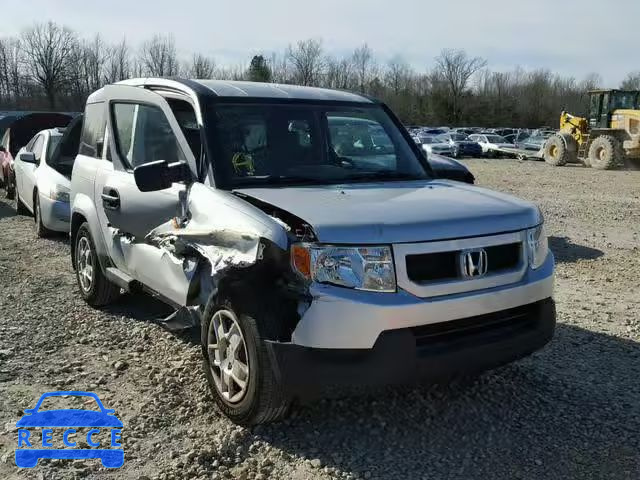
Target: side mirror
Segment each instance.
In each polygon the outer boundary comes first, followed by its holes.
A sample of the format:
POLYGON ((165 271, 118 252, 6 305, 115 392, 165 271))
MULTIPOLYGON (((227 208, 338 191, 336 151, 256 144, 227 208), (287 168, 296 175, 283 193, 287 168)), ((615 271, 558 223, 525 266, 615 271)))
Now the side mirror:
POLYGON ((140 191, 145 192, 157 191, 170 188, 173 183, 178 182, 191 180, 191 174, 186 162, 182 161, 169 163, 165 160, 158 160, 141 165, 134 168, 134 176, 136 184, 140 191))
POLYGON ((37 163, 34 152, 24 152, 19 156, 20 161, 24 162, 25 163, 29 163, 33 164, 37 163))

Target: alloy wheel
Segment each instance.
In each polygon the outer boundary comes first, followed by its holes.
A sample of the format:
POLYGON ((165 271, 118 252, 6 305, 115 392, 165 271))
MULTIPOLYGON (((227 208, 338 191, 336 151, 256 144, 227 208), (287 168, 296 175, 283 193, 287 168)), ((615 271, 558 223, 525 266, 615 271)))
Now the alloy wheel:
POLYGON ((207 348, 209 364, 216 388, 225 403, 232 405, 236 404, 242 400, 247 392, 249 380, 249 359, 245 340, 237 318, 233 312, 224 308, 215 312, 210 321, 207 339, 207 348))
POLYGON ((93 284, 93 280, 94 258, 89 240, 84 236, 79 239, 76 256, 76 266, 80 285, 84 292, 89 292, 91 289, 93 284))

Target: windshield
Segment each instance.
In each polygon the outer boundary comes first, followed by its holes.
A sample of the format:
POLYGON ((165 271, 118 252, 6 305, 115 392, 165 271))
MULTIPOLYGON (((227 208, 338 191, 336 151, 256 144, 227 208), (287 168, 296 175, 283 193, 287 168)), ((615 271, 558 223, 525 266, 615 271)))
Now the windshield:
POLYGON ((504 137, 497 135, 486 135, 488 142, 495 143, 508 143, 504 137))
POLYGON ((635 109, 637 102, 637 93, 633 92, 617 92, 612 94, 611 99, 611 111, 618 109, 635 109))
POLYGON ((420 137, 421 142, 425 144, 431 144, 436 143, 436 141, 434 137, 424 136, 422 137, 420 137))
POLYGON ((467 140, 468 136, 464 134, 458 133, 456 134, 451 134, 450 137, 455 141, 462 141, 467 140))
POLYGON ((216 174, 218 183, 227 188, 268 185, 341 183, 371 180, 399 180, 428 178, 424 165, 408 144, 404 137, 381 107, 337 107, 318 105, 272 104, 231 104, 217 103, 210 108, 214 118, 209 127, 216 146, 216 174))

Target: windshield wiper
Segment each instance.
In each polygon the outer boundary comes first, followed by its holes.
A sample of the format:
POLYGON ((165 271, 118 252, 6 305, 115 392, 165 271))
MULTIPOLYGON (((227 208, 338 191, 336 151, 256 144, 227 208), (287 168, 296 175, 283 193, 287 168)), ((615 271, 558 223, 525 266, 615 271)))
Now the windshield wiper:
POLYGON ((325 179, 314 177, 297 176, 275 175, 267 175, 269 176, 249 177, 245 177, 237 180, 237 184, 242 185, 277 185, 300 184, 310 185, 313 184, 324 184, 333 181, 333 179, 325 179))
POLYGON ((345 181, 357 181, 361 180, 365 181, 370 180, 422 180, 427 179, 427 177, 414 174, 404 173, 391 170, 381 170, 379 171, 372 171, 362 172, 345 177, 345 181))

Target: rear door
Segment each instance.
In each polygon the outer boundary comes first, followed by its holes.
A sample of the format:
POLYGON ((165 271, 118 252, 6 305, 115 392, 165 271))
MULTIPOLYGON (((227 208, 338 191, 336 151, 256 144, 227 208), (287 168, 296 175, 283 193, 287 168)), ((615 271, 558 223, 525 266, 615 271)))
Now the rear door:
POLYGON ((20 154, 17 155, 18 161, 14 164, 19 166, 19 172, 16 176, 18 184, 15 186, 18 190, 21 201, 33 212, 33 193, 35 185, 35 171, 39 166, 42 160, 45 148, 45 143, 48 136, 42 133, 37 135, 32 143, 30 142, 31 147, 30 151, 34 153, 36 164, 28 163, 20 161, 20 154))
POLYGON ((144 239, 150 232, 178 215, 180 192, 186 189, 185 185, 176 183, 167 189, 155 192, 141 192, 136 185, 133 173, 134 168, 149 162, 160 160, 172 162, 184 160, 189 165, 194 178, 196 178, 195 158, 167 102, 162 96, 140 87, 116 85, 104 87, 108 101, 105 159, 111 160, 103 163, 103 167, 96 175, 95 194, 104 237, 112 258, 120 269, 161 294, 167 294, 167 279, 162 273, 158 266, 162 252, 144 239))

